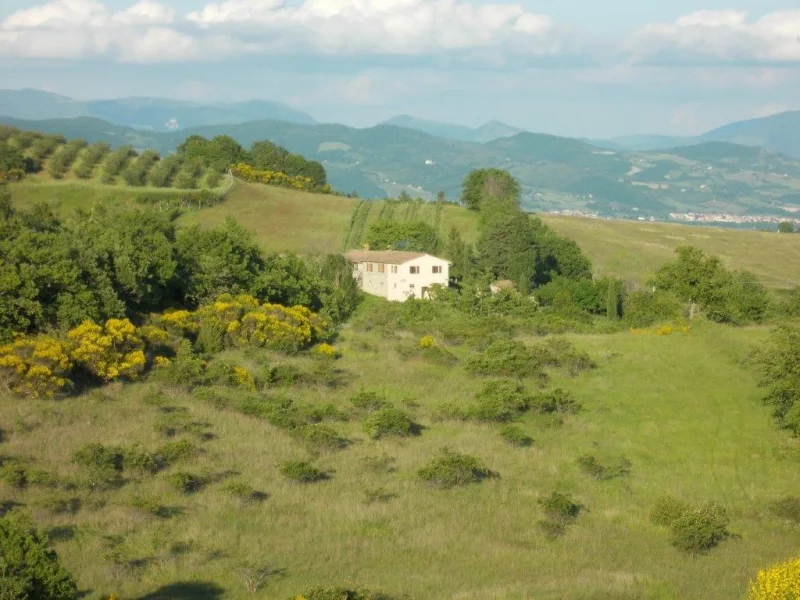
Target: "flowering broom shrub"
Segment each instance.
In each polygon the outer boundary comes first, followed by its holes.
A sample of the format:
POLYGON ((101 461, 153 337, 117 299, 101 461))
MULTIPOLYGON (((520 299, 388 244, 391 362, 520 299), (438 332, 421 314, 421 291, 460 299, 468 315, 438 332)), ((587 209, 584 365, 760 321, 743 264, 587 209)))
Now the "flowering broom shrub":
POLYGON ((145 368, 146 360, 144 351, 145 345, 136 328, 128 319, 110 319, 102 326, 88 320, 67 333, 67 338, 75 344, 70 354, 73 360, 92 374, 104 380, 108 381, 123 377, 135 380, 145 368))
POLYGON ((73 366, 67 345, 55 338, 48 335, 30 338, 20 338, 9 344, 0 346, 0 389, 5 389, 23 397, 52 397, 70 382, 67 377, 73 366))
POLYGON ((756 580, 750 583, 748 600, 800 600, 800 557, 758 572, 756 580))
POLYGON ((249 165, 240 163, 231 167, 232 174, 238 178, 248 182, 279 186, 304 191, 315 191, 328 194, 333 192, 331 186, 327 184, 318 189, 317 188, 312 178, 304 176, 292 176, 280 171, 264 170, 259 170, 249 165))

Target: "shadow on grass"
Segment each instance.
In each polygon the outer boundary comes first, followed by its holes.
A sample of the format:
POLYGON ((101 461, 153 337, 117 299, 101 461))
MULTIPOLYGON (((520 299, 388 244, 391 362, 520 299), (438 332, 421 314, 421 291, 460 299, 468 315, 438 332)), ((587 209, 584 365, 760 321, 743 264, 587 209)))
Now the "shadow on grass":
POLYGON ((225 590, 216 584, 207 582, 179 582, 166 585, 150 593, 140 597, 136 600, 217 600, 223 597, 225 590))
POLYGON ((76 527, 72 525, 67 525, 65 526, 56 526, 47 530, 48 539, 52 542, 64 542, 69 541, 75 538, 77 531, 76 527))

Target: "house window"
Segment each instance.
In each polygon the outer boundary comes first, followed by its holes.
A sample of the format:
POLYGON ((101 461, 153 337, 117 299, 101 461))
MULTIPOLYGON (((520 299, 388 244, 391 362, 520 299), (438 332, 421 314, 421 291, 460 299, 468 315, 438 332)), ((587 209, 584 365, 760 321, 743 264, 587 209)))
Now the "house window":
POLYGON ((373 270, 373 264, 371 263, 367 263, 366 266, 366 271, 368 272, 372 272, 373 270))
POLYGON ((391 273, 395 273, 394 274, 398 273, 398 266, 396 265, 392 265, 391 268, 391 273))
POLYGON ((383 263, 379 263, 378 266, 378 272, 380 273, 384 273, 385 271, 385 266, 383 263))
POLYGON ((433 266, 432 269, 432 273, 435 274, 441 274, 442 272, 442 267, 440 266, 433 266))
POLYGON ((410 274, 414 275, 415 274, 419 274, 420 272, 420 267, 418 266, 411 266, 410 269, 410 274))
POLYGON ((415 284, 409 284, 409 288, 413 290, 415 288, 415 284))

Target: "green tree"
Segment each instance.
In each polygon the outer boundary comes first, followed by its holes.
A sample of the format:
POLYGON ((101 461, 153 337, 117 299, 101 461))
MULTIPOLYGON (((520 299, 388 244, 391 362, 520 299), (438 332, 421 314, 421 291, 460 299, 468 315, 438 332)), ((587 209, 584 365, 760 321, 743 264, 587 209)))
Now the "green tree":
POLYGON ((319 297, 322 313, 336 323, 343 322, 354 312, 361 298, 361 294, 357 283, 352 274, 352 266, 343 256, 339 255, 328 254, 313 261, 318 281, 319 297))
POLYGON ((792 222, 779 222, 778 229, 779 233, 794 233, 795 230, 792 222))
POLYGON ((796 435, 800 435, 800 324, 793 322, 780 324, 772 333, 768 341, 753 354, 752 362, 760 376, 760 382, 767 390, 766 402, 772 407, 773 415, 782 426, 790 430, 796 435))
POLYGON ((74 600, 77 596, 77 586, 71 574, 60 565, 57 554, 50 549, 46 535, 37 529, 28 517, 17 511, 12 512, 0 518, 0 598, 11 600, 74 600))
POLYGON ((211 229, 204 229, 199 226, 189 227, 182 230, 177 237, 177 248, 180 264, 180 278, 183 297, 188 304, 195 306, 225 293, 235 294, 251 292, 253 284, 264 269, 264 259, 254 234, 244 228, 229 216, 221 226, 211 229))
POLYGON ((498 168, 473 170, 463 182, 461 202, 470 210, 479 210, 483 208, 483 204, 489 199, 511 204, 515 207, 519 206, 521 194, 521 189, 518 181, 505 171, 498 168))
POLYGON ((616 320, 620 317, 621 297, 620 287, 617 281, 612 279, 608 281, 606 303, 606 317, 612 320, 616 320))
POLYGON ((467 278, 471 275, 472 269, 472 250, 471 246, 464 242, 458 229, 454 226, 450 231, 444 247, 444 256, 452 262, 449 272, 451 277, 460 280, 467 278))
POLYGON ((482 227, 476 247, 479 263, 482 269, 494 279, 508 279, 514 282, 521 293, 527 294, 533 284, 537 266, 537 253, 533 229, 529 218, 524 213, 506 210, 494 214, 482 227))

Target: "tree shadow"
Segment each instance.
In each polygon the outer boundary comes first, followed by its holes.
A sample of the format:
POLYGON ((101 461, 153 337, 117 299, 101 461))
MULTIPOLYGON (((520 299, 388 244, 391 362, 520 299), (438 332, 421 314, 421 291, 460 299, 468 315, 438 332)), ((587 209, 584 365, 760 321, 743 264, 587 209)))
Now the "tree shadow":
POLYGON ((225 590, 216 584, 207 582, 178 582, 166 585, 150 593, 140 597, 136 600, 217 600, 223 597, 225 590))
POLYGON ((24 506, 24 504, 13 501, 0 501, 0 517, 4 516, 7 513, 16 508, 24 506))

